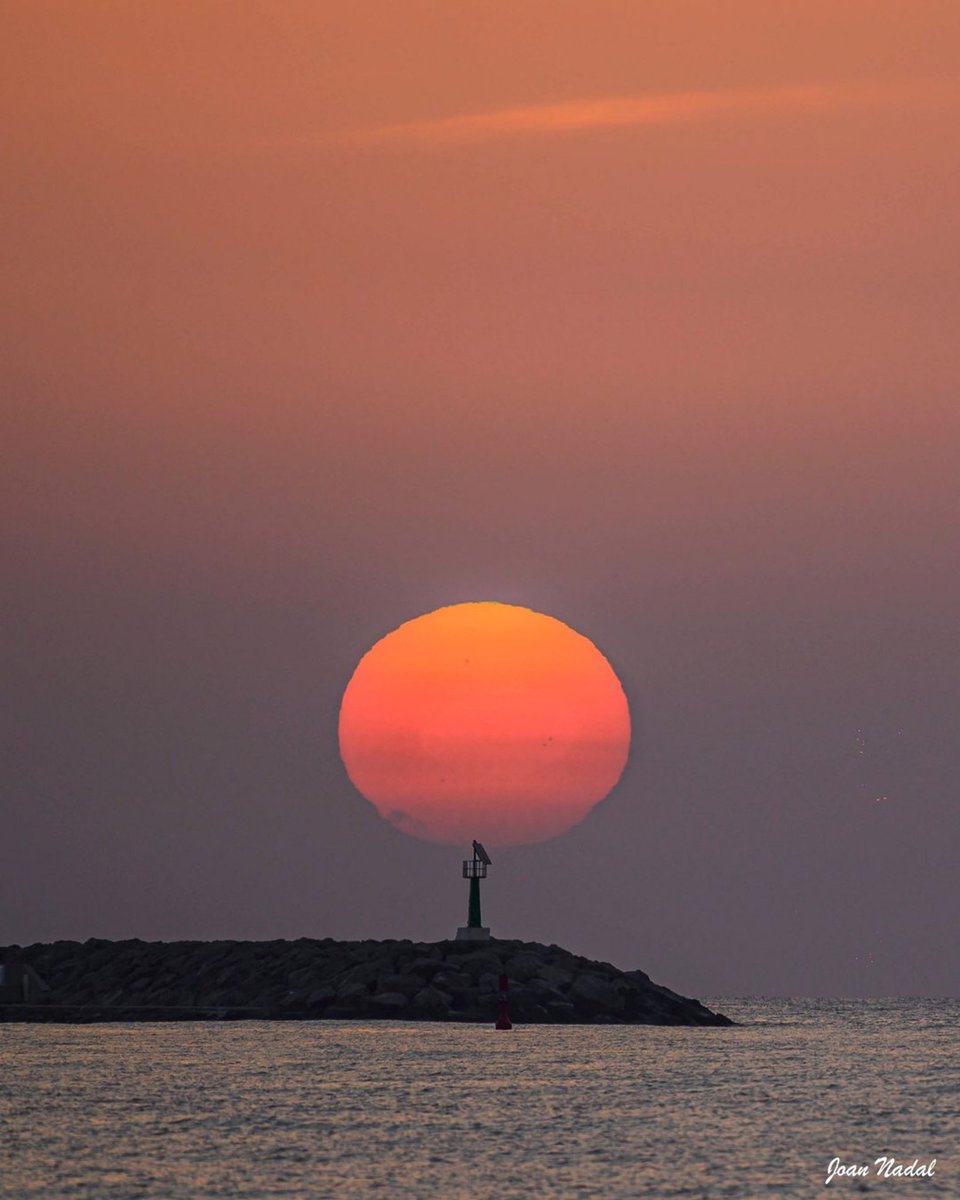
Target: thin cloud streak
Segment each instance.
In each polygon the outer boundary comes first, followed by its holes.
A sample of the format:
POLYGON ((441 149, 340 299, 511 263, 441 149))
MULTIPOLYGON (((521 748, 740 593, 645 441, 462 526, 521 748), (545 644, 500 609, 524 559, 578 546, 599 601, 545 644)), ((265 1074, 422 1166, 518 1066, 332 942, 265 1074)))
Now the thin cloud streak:
POLYGON ((944 80, 910 80, 892 83, 847 83, 799 85, 758 89, 732 89, 644 95, 532 105, 439 119, 401 123, 343 132, 333 139, 342 144, 358 146, 398 143, 437 147, 475 143, 510 138, 571 134, 590 130, 651 126, 696 122, 731 116, 760 116, 792 113, 813 115, 841 110, 936 105, 957 101, 960 84, 944 80))

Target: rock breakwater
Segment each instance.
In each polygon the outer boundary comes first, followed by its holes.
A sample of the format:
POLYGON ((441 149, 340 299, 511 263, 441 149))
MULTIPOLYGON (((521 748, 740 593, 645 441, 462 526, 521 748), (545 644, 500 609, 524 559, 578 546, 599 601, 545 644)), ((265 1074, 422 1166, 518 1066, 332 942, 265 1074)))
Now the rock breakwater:
POLYGON ((654 982, 641 970, 627 971, 574 954, 555 945, 503 940, 484 942, 338 941, 334 940, 173 942, 113 941, 91 939, 83 943, 64 941, 12 949, 16 956, 33 967, 51 988, 41 1005, 4 1005, 0 1014, 4 1020, 65 1021, 217 1019, 398 1019, 487 1022, 495 1019, 499 975, 509 978, 511 1016, 516 1023, 621 1023, 716 1026, 733 1024, 729 1019, 654 982))

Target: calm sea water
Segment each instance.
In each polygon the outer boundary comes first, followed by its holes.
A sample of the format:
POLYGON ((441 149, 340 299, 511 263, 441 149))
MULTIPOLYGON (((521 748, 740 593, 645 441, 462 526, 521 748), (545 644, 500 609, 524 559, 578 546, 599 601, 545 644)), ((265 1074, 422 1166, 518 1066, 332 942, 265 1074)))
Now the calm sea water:
POLYGON ((394 1023, 264 1023, 49 1026, 0 1025, 0 1195, 21 1200, 246 1197, 426 1198, 487 1197, 799 1197, 872 1194, 878 1197, 960 1196, 960 1065, 956 1051, 960 1001, 764 1001, 707 1001, 745 1024, 733 1029, 526 1026, 501 1034, 490 1027, 394 1023), (870 1166, 882 1154, 904 1162, 937 1160, 934 1178, 838 1180, 823 1188, 830 1159, 870 1166))

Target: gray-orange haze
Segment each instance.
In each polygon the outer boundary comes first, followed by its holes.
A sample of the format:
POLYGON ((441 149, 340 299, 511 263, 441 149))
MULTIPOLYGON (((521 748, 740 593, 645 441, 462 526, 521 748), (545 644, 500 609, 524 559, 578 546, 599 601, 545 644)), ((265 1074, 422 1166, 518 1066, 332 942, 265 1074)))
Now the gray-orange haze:
POLYGON ((448 936, 464 919, 461 852, 401 835, 350 789, 336 750, 338 700, 357 660, 373 641, 408 617, 457 600, 498 598, 550 612, 592 638, 616 667, 632 704, 637 740, 623 781, 578 829, 551 843, 496 854, 483 913, 496 933, 563 944, 696 993, 960 994, 956 885, 960 836, 960 664, 958 660, 960 420, 958 393, 960 6, 953 0, 729 0, 523 0, 123 5, 7 1, 0 6, 2 142, 3 684, 0 942, 90 937, 448 936))

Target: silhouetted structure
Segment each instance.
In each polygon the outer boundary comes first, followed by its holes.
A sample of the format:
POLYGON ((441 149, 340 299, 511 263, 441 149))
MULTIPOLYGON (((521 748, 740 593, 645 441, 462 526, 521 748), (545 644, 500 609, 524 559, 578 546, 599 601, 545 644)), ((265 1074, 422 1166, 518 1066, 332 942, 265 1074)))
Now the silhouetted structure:
POLYGON ((34 1004, 42 1002, 50 988, 34 969, 30 965, 20 961, 15 952, 8 952, 0 966, 0 1004, 34 1004))
POLYGON ((473 859, 463 860, 463 877, 469 880, 468 925, 457 930, 457 940, 485 941, 490 939, 490 929, 482 926, 480 899, 480 880, 486 877, 488 867, 492 862, 484 848, 478 841, 473 840, 473 859))

